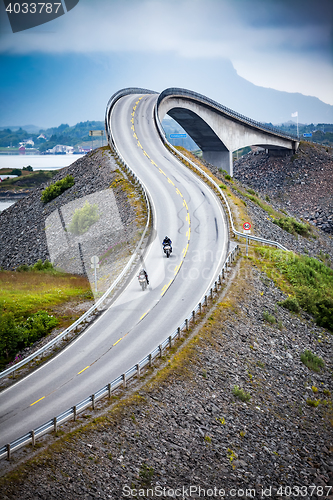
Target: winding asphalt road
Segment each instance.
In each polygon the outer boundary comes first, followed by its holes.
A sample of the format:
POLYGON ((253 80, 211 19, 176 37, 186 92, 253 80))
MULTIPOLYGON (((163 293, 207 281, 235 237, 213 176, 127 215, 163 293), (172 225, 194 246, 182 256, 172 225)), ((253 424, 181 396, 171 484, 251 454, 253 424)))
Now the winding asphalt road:
POLYGON ((191 310, 195 307, 212 284, 225 259, 228 248, 228 232, 226 218, 219 202, 211 190, 196 176, 169 153, 160 140, 153 119, 153 111, 158 95, 132 95, 120 98, 113 107, 111 115, 111 128, 115 143, 123 158, 145 185, 152 204, 155 237, 146 252, 142 264, 148 272, 150 284, 146 291, 141 290, 136 275, 107 311, 79 337, 60 353, 44 365, 0 394, 0 446, 9 443, 81 401, 123 373, 147 355, 180 325, 191 310), (164 256, 161 247, 161 242, 166 234, 173 240, 173 252, 169 260, 164 256))

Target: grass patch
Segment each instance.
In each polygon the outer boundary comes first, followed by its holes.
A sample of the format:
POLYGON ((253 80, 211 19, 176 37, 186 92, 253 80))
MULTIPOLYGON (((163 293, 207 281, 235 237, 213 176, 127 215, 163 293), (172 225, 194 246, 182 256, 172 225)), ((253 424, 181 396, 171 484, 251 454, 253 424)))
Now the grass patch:
POLYGON ((251 398, 251 396, 250 394, 245 392, 243 389, 239 388, 239 386, 235 385, 232 391, 234 395, 244 402, 248 402, 251 398))
POLYGON ((266 321, 272 325, 276 323, 276 318, 267 311, 264 311, 263 313, 263 317, 265 321, 266 321))
POLYGON ((281 218, 277 218, 273 219, 273 223, 277 225, 287 232, 294 235, 299 234, 305 237, 309 237, 311 234, 311 229, 310 225, 298 222, 294 218, 290 217, 279 217, 281 218))
POLYGON ((14 359, 17 352, 24 347, 28 346, 49 333, 61 320, 53 315, 52 308, 73 298, 86 298, 90 291, 90 284, 86 278, 58 272, 52 268, 37 270, 45 265, 41 261, 32 266, 27 266, 29 272, 5 271, 0 271, 0 366, 3 366, 14 359))
POLYGON ((317 356, 309 350, 305 350, 301 355, 300 357, 302 362, 311 370, 317 372, 319 372, 321 368, 323 368, 325 364, 322 358, 321 358, 317 356))
POLYGON ((278 286, 294 300, 290 300, 284 301, 284 306, 288 306, 287 308, 298 306, 314 317, 318 325, 333 331, 333 270, 321 262, 314 258, 306 256, 298 256, 291 252, 284 252, 281 250, 270 249, 262 247, 257 247, 256 252, 259 257, 257 263, 275 283, 278 286))
POLYGON ((285 308, 292 312, 298 313, 300 310, 300 306, 298 302, 296 297, 289 297, 283 301, 277 303, 280 305, 280 306, 285 308))

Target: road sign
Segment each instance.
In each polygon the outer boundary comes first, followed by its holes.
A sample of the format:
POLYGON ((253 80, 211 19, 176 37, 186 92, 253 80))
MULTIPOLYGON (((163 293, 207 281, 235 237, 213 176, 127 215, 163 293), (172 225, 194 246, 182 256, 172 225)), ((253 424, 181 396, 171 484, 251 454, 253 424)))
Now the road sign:
POLYGON ((104 130, 90 130, 89 132, 89 136, 103 136, 104 134, 104 130))
POLYGON ((312 133, 303 133, 303 137, 312 137, 312 133))
POLYGON ((187 136, 187 134, 186 133, 182 134, 180 133, 176 133, 178 134, 170 134, 170 138, 186 138, 187 136))
POLYGON ((249 231, 251 228, 251 224, 249 222, 245 222, 243 225, 243 229, 247 231, 249 231))
POLYGON ((97 265, 99 262, 99 257, 95 255, 96 256, 92 256, 91 258, 91 262, 93 265, 97 265))

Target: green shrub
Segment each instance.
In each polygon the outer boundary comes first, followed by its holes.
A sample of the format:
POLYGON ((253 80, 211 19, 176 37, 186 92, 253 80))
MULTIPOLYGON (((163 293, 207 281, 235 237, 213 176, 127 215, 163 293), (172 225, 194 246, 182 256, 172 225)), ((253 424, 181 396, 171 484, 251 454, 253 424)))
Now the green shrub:
POLYGON ((0 357, 3 359, 13 358, 18 350, 22 349, 31 345, 52 330, 59 323, 58 319, 48 314, 45 310, 40 310, 30 316, 24 321, 17 324, 15 321, 14 315, 10 312, 0 312, 0 357))
POLYGON ((300 357, 302 362, 311 370, 317 372, 319 372, 322 367, 324 367, 324 363, 323 359, 317 356, 309 350, 305 350, 301 355, 300 357))
POLYGON ((72 220, 68 228, 71 233, 78 235, 84 234, 94 223, 98 221, 99 217, 98 212, 98 208, 97 204, 91 205, 86 201, 84 205, 81 209, 76 209, 73 216, 72 220))
POLYGON ((281 217, 277 219, 273 219, 273 223, 277 224, 280 227, 291 234, 296 235, 294 234, 299 234, 303 236, 309 236, 311 230, 309 225, 301 223, 295 220, 294 218, 290 217, 281 217))
POLYGON ((226 188, 227 190, 227 186, 223 184, 220 184, 219 186, 220 188, 225 190, 226 188))
POLYGON ((45 203, 46 203, 57 197, 61 194, 66 190, 73 186, 75 182, 73 176, 69 175, 66 176, 66 177, 62 179, 57 181, 49 186, 43 190, 41 197, 41 200, 45 203))
POLYGON ((251 194, 257 196, 256 192, 252 189, 250 188, 249 187, 246 191, 251 194))
POLYGON ((228 174, 227 174, 224 176, 226 180, 230 180, 233 178, 228 174))
POLYGON ((240 387, 236 385, 235 387, 234 385, 233 391, 232 391, 234 395, 244 402, 248 402, 251 398, 251 396, 250 394, 245 392, 243 389, 239 388, 240 387))
POLYGON ((19 169, 13 169, 10 173, 9 175, 13 175, 20 176, 22 175, 22 171, 19 169))
POLYGON ((317 407, 319 405, 320 401, 318 400, 311 400, 309 397, 307 400, 307 404, 312 407, 317 407))
POLYGON ((277 303, 279 305, 292 312, 298 313, 300 311, 300 307, 296 297, 289 297, 283 301, 277 303))
POLYGON ((263 318, 268 322, 271 324, 275 324, 276 322, 276 318, 267 311, 264 311, 263 314, 263 318))
POLYGON ((47 260, 43 262, 40 258, 36 263, 30 266, 26 264, 22 264, 15 270, 19 272, 38 271, 45 271, 54 270, 53 264, 47 260))
POLYGON ((268 195, 265 196, 265 201, 270 202, 270 199, 268 195))

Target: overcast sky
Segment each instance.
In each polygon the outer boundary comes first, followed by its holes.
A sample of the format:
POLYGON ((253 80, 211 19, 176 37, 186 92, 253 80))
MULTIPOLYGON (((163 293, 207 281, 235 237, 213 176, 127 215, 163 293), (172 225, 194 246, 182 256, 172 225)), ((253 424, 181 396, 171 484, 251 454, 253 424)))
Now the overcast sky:
POLYGON ((328 104, 333 104, 333 0, 80 0, 77 6, 63 16, 41 26, 17 33, 12 33, 2 0, 0 0, 0 64, 2 69, 0 79, 0 125, 34 124, 41 126, 53 126, 64 122, 72 125, 79 121, 103 119, 107 99, 121 87, 140 86, 160 91, 170 86, 184 85, 228 105, 228 98, 219 94, 219 72, 202 75, 201 68, 222 68, 229 60, 238 75, 256 85, 288 92, 296 92, 316 97, 328 104))

